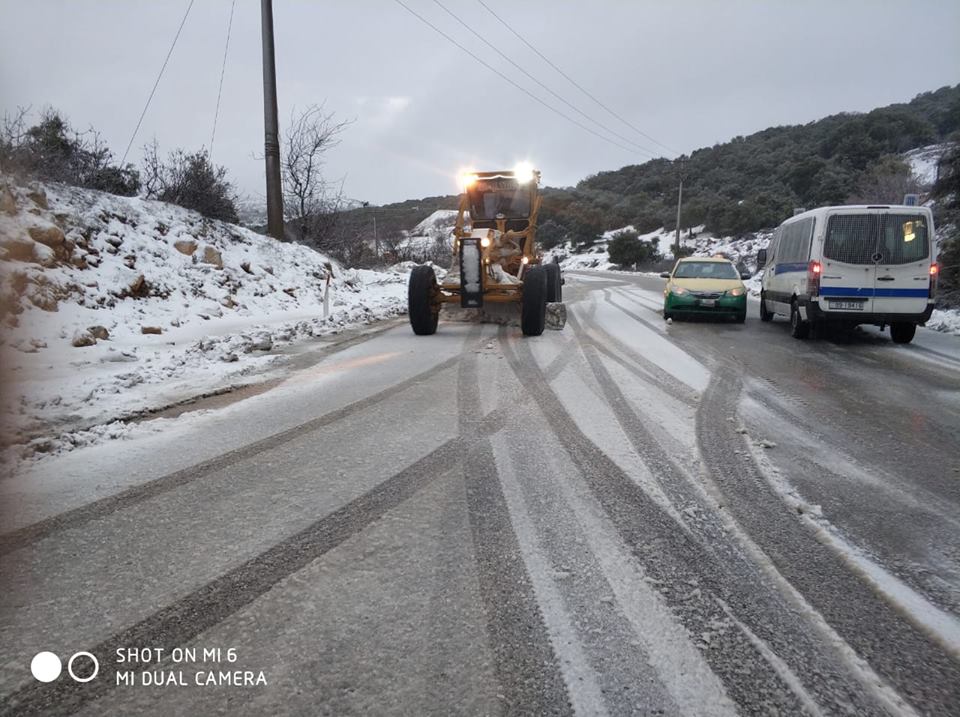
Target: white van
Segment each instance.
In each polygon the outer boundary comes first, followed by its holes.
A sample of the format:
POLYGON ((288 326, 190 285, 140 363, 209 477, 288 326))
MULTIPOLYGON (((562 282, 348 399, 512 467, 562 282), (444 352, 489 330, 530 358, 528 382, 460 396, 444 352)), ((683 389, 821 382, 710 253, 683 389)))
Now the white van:
POLYGON ((767 249, 758 253, 758 267, 762 267, 761 320, 770 321, 775 313, 790 317, 792 337, 803 338, 826 323, 889 325, 894 343, 909 343, 913 338, 918 324, 923 325, 931 316, 937 271, 935 262, 934 229, 931 211, 927 207, 896 206, 844 206, 824 207, 800 213, 781 224, 767 249))

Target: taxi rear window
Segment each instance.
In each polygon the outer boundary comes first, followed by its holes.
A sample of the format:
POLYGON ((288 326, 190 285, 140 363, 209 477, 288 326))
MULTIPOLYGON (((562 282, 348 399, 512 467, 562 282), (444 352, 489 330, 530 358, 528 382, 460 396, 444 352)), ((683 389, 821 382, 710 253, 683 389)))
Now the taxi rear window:
POLYGON ((733 265, 725 262, 705 262, 689 261, 687 262, 681 262, 677 267, 673 276, 675 278, 732 279, 739 279, 739 275, 733 265))

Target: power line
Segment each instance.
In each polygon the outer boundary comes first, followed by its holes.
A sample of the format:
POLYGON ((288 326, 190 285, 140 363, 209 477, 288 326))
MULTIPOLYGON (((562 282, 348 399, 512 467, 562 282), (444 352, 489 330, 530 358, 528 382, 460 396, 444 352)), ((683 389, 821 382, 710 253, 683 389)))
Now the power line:
POLYGON ((618 133, 592 117, 570 102, 542 82, 481 35, 454 13, 437 0, 432 1, 472 34, 483 42, 501 57, 516 68, 528 78, 561 102, 589 121, 621 140, 635 147, 639 150, 653 157, 657 153, 648 148, 635 142, 629 138, 618 133))
POLYGON ((393 0, 414 16, 482 65, 525 94, 546 108, 589 133, 619 148, 634 154, 636 150, 621 144, 595 131, 591 128, 583 124, 549 104, 492 66, 420 15, 400 0, 393 0))
POLYGON ((219 84, 216 107, 211 138, 209 153, 209 157, 212 164, 213 149, 220 104, 228 50, 229 46, 235 5, 236 0, 232 0, 229 19, 219 84))
POLYGON ((482 0, 477 0, 482 6, 522 42, 574 86, 599 106, 632 130, 659 146, 677 155, 682 153, 660 142, 625 119, 598 99, 567 74, 529 42, 513 28, 482 0))
POLYGON ((125 161, 150 104, 165 69, 192 7, 195 0, 190 0, 179 27, 168 52, 152 89, 126 149, 120 164, 123 165, 125 161))

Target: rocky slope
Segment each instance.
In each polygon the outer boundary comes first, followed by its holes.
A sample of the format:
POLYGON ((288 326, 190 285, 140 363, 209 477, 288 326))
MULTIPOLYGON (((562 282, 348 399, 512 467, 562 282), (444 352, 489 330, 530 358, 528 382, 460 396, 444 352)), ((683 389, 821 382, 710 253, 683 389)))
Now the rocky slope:
POLYGON ((406 273, 346 270, 308 247, 280 242, 235 225, 214 221, 173 205, 53 184, 21 186, 0 176, 0 319, 5 385, 4 418, 6 443, 48 439, 54 433, 99 425, 233 383, 278 358, 270 352, 274 345, 338 331, 343 328, 405 311, 406 273), (325 318, 324 294, 328 292, 328 312, 325 318))

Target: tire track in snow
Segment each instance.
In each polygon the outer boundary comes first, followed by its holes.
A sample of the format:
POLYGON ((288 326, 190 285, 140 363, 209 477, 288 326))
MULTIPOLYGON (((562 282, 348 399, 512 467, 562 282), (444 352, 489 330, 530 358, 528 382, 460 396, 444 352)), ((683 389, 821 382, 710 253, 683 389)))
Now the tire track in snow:
POLYGON ((637 288, 631 289, 623 287, 614 289, 613 291, 624 298, 654 313, 659 319, 663 320, 663 298, 661 297, 659 302, 648 295, 643 289, 637 288))
POLYGON ((391 398, 409 388, 429 380, 436 373, 452 367, 461 359, 461 354, 372 395, 294 427, 231 451, 198 464, 152 480, 22 528, 0 537, 0 557, 58 532, 79 527, 85 524, 183 486, 282 445, 308 433, 316 431, 391 398))
POLYGON ((960 548, 960 519, 955 508, 913 484, 905 486, 900 478, 882 468, 857 462, 833 444, 824 445, 795 430, 782 416, 750 397, 741 402, 741 417, 749 421, 751 437, 780 435, 777 451, 770 454, 752 443, 751 450, 756 463, 788 504, 851 542, 868 549, 872 562, 883 565, 887 571, 919 593, 939 610, 960 616, 960 572, 956 563, 960 548), (902 522, 877 521, 876 515, 902 515, 902 522), (863 512, 858 505, 865 495, 869 496, 869 509, 863 512), (781 439, 786 433, 792 437, 790 443, 781 439), (821 514, 829 514, 831 524, 821 514), (815 488, 810 479, 822 485, 815 488))
POLYGON ((583 327, 575 314, 571 314, 568 318, 568 322, 574 330, 581 345, 591 345, 622 365, 643 381, 655 383, 657 388, 667 393, 673 398, 689 406, 695 406, 697 393, 690 387, 662 368, 657 364, 644 357, 605 330, 595 325, 588 329, 583 327), (634 366, 617 355, 605 344, 610 344, 635 364, 634 366), (604 334, 602 339, 596 336, 596 330, 604 334))
MULTIPOLYGON (((700 541, 712 558, 713 566, 719 573, 740 618, 748 621, 765 636, 760 638, 749 628, 743 631, 773 668, 805 704, 812 699, 796 675, 816 674, 816 685, 811 688, 824 704, 841 705, 858 701, 858 693, 846 669, 823 663, 811 664, 811 656, 821 654, 827 646, 809 636, 805 621, 790 617, 790 608, 763 579, 757 568, 741 550, 734 546, 705 492, 696 489, 683 471, 670 457, 644 425, 644 420, 632 407, 595 353, 590 352, 594 346, 584 349, 586 359, 624 433, 675 506, 689 517, 683 523, 700 541), (778 615, 777 620, 771 620, 770 615, 778 615)), ((721 602, 724 610, 736 620, 727 602, 721 602)), ((837 654, 838 662, 842 662, 842 656, 837 654)))
POLYGON ((832 548, 850 567, 852 572, 859 574, 908 615, 909 619, 927 632, 929 637, 939 643, 951 653, 955 659, 960 660, 960 622, 949 610, 941 609, 907 581, 887 570, 880 562, 852 543, 818 511, 814 512, 795 488, 762 452, 761 448, 751 446, 752 457, 776 493, 792 508, 796 509, 802 522, 815 532, 820 542, 832 548))
POLYGON ((743 436, 736 432, 735 423, 726 419, 736 414, 741 388, 739 373, 732 366, 719 366, 702 399, 697 420, 698 443, 713 481, 727 497, 729 511, 759 548, 772 560, 778 571, 858 655, 919 712, 950 714, 960 702, 960 665, 942 648, 925 636, 868 584, 856 576, 837 554, 817 540, 811 530, 797 521, 750 457, 743 436))
POLYGON ((657 585, 661 596, 690 634, 701 637, 701 650, 711 669, 722 681, 731 699, 746 712, 767 712, 774 710, 796 713, 802 711, 802 703, 747 637, 740 630, 732 630, 729 619, 715 598, 730 598, 724 582, 717 577, 725 571, 702 545, 693 539, 611 460, 583 434, 561 402, 544 381, 529 349, 521 341, 515 347, 503 342, 506 358, 526 392, 530 394, 632 554, 657 585), (717 632, 723 632, 723 639, 710 638, 717 632))
MULTIPOLYGON (((372 489, 293 535, 140 621, 87 649, 100 657, 101 668, 97 681, 85 684, 61 680, 54 685, 32 682, 0 700, 0 717, 26 715, 68 715, 115 688, 116 664, 105 658, 120 648, 139 645, 161 645, 169 649, 185 645, 204 631, 244 608, 284 579, 363 530, 445 473, 456 468, 471 445, 501 430, 505 413, 501 408, 475 420, 469 433, 449 440, 372 489)), ((396 393, 401 383, 343 409, 358 410, 357 404, 372 405, 396 393)), ((335 412, 273 437, 280 444, 304 432, 308 426, 339 413, 335 412)), ((407 387, 440 368, 435 368, 402 382, 407 387)), ((137 665, 125 664, 125 669, 142 669, 158 663, 145 662, 137 665)), ((448 368, 464 357, 462 353, 439 365, 448 368)), ((232 464, 247 456, 236 457, 237 451, 227 454, 232 464)), ((252 446, 270 441, 270 437, 252 446)))
MULTIPOLYGON (((465 438, 455 438, 447 442, 368 492, 288 538, 134 625, 115 634, 88 650, 101 659, 98 680, 84 684, 62 679, 51 685, 34 682, 14 692, 0 703, 0 716, 45 715, 68 715, 115 688, 116 663, 108 659, 118 648, 162 645, 169 650, 183 645, 257 599, 279 582, 364 529, 423 488, 444 472, 455 468, 463 453, 465 438)), ((498 430, 503 418, 498 414, 487 417, 479 436, 498 430)), ((124 669, 143 669, 154 662, 133 664, 125 663, 124 669)))
MULTIPOLYGON (((573 710, 557 656, 554 652, 504 496, 490 440, 485 437, 470 445, 463 443, 460 455, 470 525, 482 602, 487 619, 488 638, 495 657, 495 669, 502 692, 502 706, 506 715, 549 714, 572 714, 573 710)), ((476 435, 479 427, 476 414, 480 404, 477 357, 467 351, 458 369, 458 392, 460 436, 476 435)), ((468 343, 479 339, 483 329, 479 327, 468 336, 468 343)))
MULTIPOLYGON (((571 465, 563 449, 550 438, 537 440, 537 445, 507 443, 502 432, 493 438, 498 467, 511 515, 522 514, 523 520, 513 519, 519 534, 530 533, 536 558, 530 571, 536 578, 538 596, 543 594, 539 582, 545 582, 554 596, 549 609, 562 614, 556 620, 572 624, 575 631, 569 636, 557 628, 554 641, 578 714, 600 713, 599 705, 612 714, 731 715, 737 713, 722 684, 628 553, 587 486, 571 465), (603 702, 596 699, 595 684, 603 691, 603 702)), ((510 412, 508 431, 544 423, 535 404, 510 412)))
POLYGON ((960 533, 960 514, 944 507, 946 502, 941 497, 919 485, 903 486, 896 476, 880 466, 865 463, 849 455, 837 437, 838 432, 825 430, 823 425, 802 412, 789 411, 787 399, 773 389, 769 391, 748 390, 746 400, 740 406, 749 415, 755 411, 763 414, 750 417, 762 423, 765 428, 783 433, 783 428, 790 427, 803 429, 790 434, 791 440, 797 444, 798 452, 803 452, 802 460, 809 468, 823 474, 827 473, 839 480, 854 479, 873 489, 882 491, 897 501, 932 513, 960 533))
POLYGON ((605 301, 618 310, 632 319, 649 327, 660 334, 665 333, 663 325, 662 316, 660 322, 651 321, 645 318, 616 302, 613 298, 611 290, 604 289, 603 292, 605 301))

